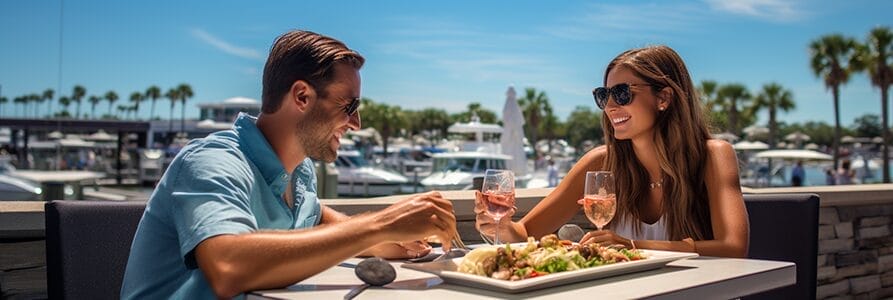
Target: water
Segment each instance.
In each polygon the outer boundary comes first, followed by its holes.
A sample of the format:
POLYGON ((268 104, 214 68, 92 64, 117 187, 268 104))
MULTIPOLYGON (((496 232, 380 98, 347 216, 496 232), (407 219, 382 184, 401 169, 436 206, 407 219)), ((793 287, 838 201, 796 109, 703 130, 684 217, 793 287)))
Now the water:
MULTIPOLYGON (((819 164, 804 164, 805 177, 804 186, 821 186, 826 185, 826 175, 825 170, 831 167, 832 163, 828 162, 819 164)), ((854 183, 880 183, 883 179, 883 175, 880 168, 871 170, 871 172, 867 172, 864 168, 857 168, 854 183)), ((771 186, 790 186, 790 173, 793 165, 789 164, 785 164, 783 168, 776 175, 772 177, 771 186)), ((742 178, 742 185, 751 186, 755 186, 750 178, 742 178)), ((890 168, 893 175, 893 164, 890 168)))

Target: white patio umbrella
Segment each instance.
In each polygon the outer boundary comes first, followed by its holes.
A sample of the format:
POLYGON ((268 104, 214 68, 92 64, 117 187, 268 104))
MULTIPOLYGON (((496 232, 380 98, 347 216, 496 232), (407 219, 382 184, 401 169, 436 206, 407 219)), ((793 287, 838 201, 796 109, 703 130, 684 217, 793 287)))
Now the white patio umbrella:
POLYGON ((792 133, 785 136, 785 140, 799 143, 800 142, 809 141, 811 138, 807 135, 804 133, 798 131, 793 133, 792 133))
POLYGON ((516 93, 513 86, 509 86, 506 95, 506 101, 504 106, 502 115, 503 119, 503 130, 500 143, 503 154, 509 155, 513 158, 507 162, 510 169, 514 172, 516 177, 526 175, 527 173, 527 161, 523 143, 524 135, 523 126, 525 123, 524 117, 516 99, 516 93))
POLYGON ((746 151, 751 150, 764 150, 769 149, 769 145, 765 143, 757 141, 753 142, 749 141, 744 141, 736 143, 732 146, 736 150, 746 151))
POLYGON ((769 133, 769 128, 755 125, 750 126, 746 127, 741 131, 750 136, 765 135, 769 133))
POLYGON ((104 142, 113 141, 117 140, 117 137, 111 135, 105 132, 105 131, 101 129, 96 132, 88 136, 83 140, 104 142))
POLYGON ((832 156, 827 154, 810 150, 806 150, 786 149, 784 150, 769 150, 757 153, 756 153, 754 157, 759 158, 775 158, 793 160, 832 160, 832 156))
POLYGON ((819 145, 818 145, 814 143, 810 143, 806 145, 805 144, 804 149, 811 150, 815 150, 819 148, 819 145))

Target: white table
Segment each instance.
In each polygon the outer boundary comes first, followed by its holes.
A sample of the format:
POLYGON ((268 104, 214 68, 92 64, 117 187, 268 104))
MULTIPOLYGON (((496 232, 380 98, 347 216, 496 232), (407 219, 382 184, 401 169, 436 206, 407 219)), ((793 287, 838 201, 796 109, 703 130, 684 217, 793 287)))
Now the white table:
MULTIPOLYGON (((582 282, 516 294, 510 294, 457 285, 443 283, 434 275, 399 267, 400 263, 393 263, 399 274, 394 282, 404 286, 398 289, 372 287, 363 292, 355 299, 414 299, 423 300, 446 299, 489 299, 498 298, 579 299, 588 298, 611 299, 649 298, 670 299, 730 299, 790 285, 796 283, 796 268, 795 263, 747 259, 702 257, 673 262, 660 269, 582 282)), ((355 276, 353 268, 336 266, 286 289, 258 291, 246 295, 248 299, 341 299, 352 288, 363 283, 355 276)), ((345 262, 355 264, 360 259, 351 259, 345 262)))

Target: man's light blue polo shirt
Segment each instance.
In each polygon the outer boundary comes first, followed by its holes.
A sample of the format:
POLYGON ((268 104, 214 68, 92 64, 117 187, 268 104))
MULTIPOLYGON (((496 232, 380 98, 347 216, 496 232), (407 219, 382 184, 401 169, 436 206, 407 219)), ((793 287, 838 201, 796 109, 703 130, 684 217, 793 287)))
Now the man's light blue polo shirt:
POLYGON ((230 130, 216 132, 202 139, 194 140, 181 150, 170 165, 150 198, 134 239, 123 282, 121 297, 127 299, 193 299, 214 298, 213 292, 197 264, 193 252, 196 246, 205 239, 221 234, 237 234, 270 229, 292 229, 313 227, 321 221, 320 205, 317 197, 314 165, 308 157, 289 176, 272 148, 255 124, 256 118, 241 113, 230 130), (282 198, 290 177, 293 184, 294 208, 289 208, 282 198))

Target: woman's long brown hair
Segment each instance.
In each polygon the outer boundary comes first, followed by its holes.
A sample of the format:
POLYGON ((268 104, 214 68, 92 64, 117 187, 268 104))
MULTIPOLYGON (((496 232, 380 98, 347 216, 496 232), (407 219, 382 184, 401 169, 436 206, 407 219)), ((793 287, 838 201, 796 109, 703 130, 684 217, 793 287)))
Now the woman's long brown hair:
MULTIPOLYGON (((703 240, 713 238, 704 174, 704 168, 707 158, 707 141, 710 137, 699 99, 686 67, 680 56, 668 46, 653 46, 625 51, 611 61, 605 72, 605 85, 610 71, 621 66, 631 71, 649 84, 655 94, 668 87, 672 90, 672 98, 665 110, 660 112, 656 120, 653 138, 657 149, 659 165, 662 173, 662 186, 663 198, 662 213, 666 220, 668 237, 673 241, 688 238, 703 240)), ((615 172, 619 202, 614 224, 633 223, 635 232, 641 232, 642 209, 646 203, 651 181, 650 176, 636 157, 630 140, 616 140, 609 118, 605 116, 602 121, 607 149, 606 169, 615 172)))

